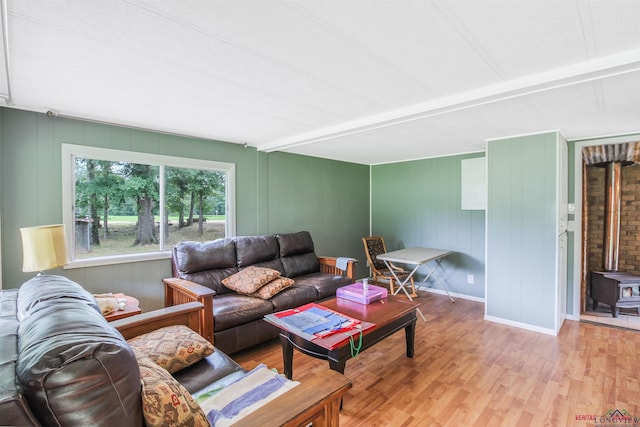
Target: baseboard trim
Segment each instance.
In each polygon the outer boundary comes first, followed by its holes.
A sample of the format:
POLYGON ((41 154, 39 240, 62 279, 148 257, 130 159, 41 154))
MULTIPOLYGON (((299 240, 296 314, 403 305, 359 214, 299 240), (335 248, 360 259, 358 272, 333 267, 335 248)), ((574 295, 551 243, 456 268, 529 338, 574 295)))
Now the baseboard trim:
POLYGON ((537 326, 505 319, 488 315, 484 315, 484 319, 492 322, 527 330, 554 336, 557 336, 557 332, 552 329, 539 327, 537 326))
MULTIPOLYGON (((457 298, 469 300, 477 302, 485 302, 484 298, 472 296, 464 294, 454 293, 456 292, 450 292, 452 297, 457 298)), ((442 295, 447 295, 447 293, 441 289, 437 289, 429 287, 420 286, 416 286, 416 289, 419 290, 442 295)))

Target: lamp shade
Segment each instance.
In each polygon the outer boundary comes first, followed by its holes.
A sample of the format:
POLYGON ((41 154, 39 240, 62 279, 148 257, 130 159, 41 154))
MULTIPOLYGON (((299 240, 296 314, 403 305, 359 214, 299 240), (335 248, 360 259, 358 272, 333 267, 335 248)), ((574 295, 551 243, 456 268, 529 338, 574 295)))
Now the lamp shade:
POLYGON ((23 272, 27 272, 42 271, 62 266, 69 263, 65 234, 65 229, 63 224, 53 225, 20 228, 22 240, 23 256, 23 272))

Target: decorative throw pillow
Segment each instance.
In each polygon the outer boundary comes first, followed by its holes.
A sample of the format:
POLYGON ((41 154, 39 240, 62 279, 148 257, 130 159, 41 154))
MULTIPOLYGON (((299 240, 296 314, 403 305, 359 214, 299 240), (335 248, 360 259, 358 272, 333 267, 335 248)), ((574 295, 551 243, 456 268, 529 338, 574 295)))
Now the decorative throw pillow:
POLYGON ((290 278, 280 276, 263 286, 256 292, 250 295, 264 299, 268 299, 275 295, 279 292, 288 287, 294 284, 294 280, 290 278))
POLYGON ((250 266, 226 278, 221 281, 224 286, 240 294, 249 295, 255 292, 264 285, 270 282, 280 276, 280 272, 269 268, 250 266))
POLYGON ((153 361, 163 368, 172 373, 191 365, 216 351, 211 343, 188 327, 184 325, 174 325, 172 326, 164 327, 148 333, 129 339, 128 342, 131 347, 147 356, 153 361))
POLYGON ((184 387, 164 369, 143 354, 134 351, 139 364, 142 387, 141 393, 143 414, 146 426, 151 427, 157 426, 196 427, 206 427, 210 425, 203 411, 184 387))

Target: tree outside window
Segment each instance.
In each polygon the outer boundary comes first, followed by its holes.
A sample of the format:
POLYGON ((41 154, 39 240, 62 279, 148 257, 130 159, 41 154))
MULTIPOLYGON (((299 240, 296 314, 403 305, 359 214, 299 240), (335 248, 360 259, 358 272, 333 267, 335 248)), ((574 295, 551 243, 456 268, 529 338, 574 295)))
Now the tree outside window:
POLYGON ((74 260, 109 257, 120 257, 132 254, 167 251, 180 240, 206 241, 233 235, 233 231, 229 229, 229 183, 234 182, 231 175, 234 169, 227 164, 186 159, 182 161, 162 156, 154 156, 159 162, 128 161, 126 152, 118 152, 123 158, 116 160, 107 158, 116 154, 113 150, 90 149, 90 155, 79 155, 80 147, 70 146, 67 150, 73 166, 73 224, 74 260), (183 167, 191 162, 196 163, 195 167, 183 167))

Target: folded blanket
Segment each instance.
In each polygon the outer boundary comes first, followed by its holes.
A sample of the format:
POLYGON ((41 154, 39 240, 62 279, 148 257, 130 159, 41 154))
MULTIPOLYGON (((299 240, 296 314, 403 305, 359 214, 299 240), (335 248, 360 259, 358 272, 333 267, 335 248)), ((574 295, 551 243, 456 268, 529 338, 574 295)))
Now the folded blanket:
POLYGON ((261 364, 241 377, 237 380, 212 396, 198 402, 205 413, 212 426, 219 427, 229 426, 266 403, 297 386, 298 382, 289 380, 276 372, 268 369, 265 365, 261 364))
POLYGON ((338 257, 336 260, 336 268, 340 269, 341 270, 346 270, 349 261, 356 261, 356 259, 355 258, 343 257, 338 257))

